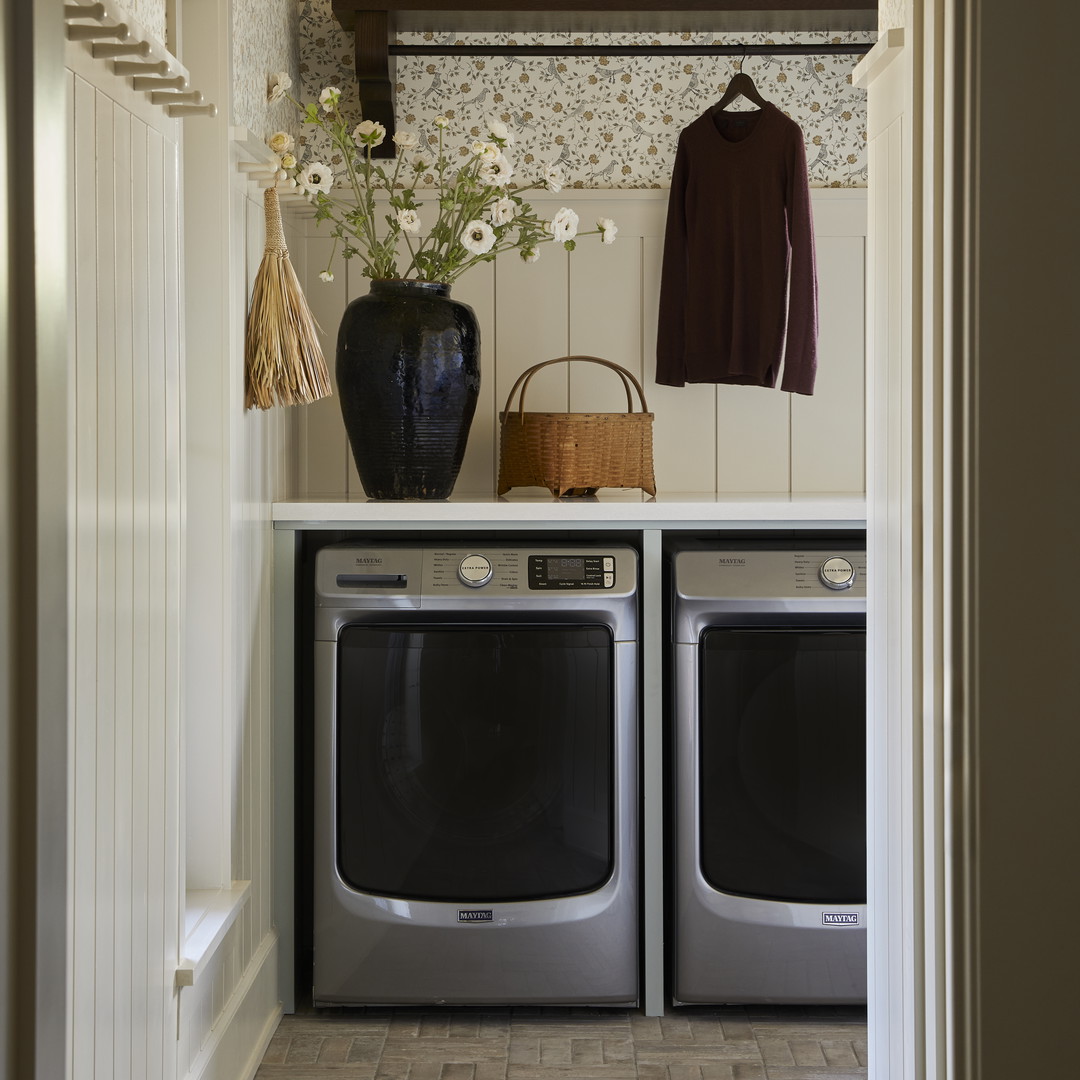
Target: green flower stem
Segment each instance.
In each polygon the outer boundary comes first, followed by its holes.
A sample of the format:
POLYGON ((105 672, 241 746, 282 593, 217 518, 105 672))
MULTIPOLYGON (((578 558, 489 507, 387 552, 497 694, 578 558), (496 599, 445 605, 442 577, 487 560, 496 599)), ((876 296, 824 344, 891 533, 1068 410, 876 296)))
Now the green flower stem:
MULTIPOLYGON (((374 163, 371 138, 354 139, 335 99, 328 109, 317 103, 304 106, 289 98, 302 113, 304 122, 325 132, 346 166, 337 189, 343 195, 346 183, 351 189, 351 198, 316 192, 308 197, 316 209, 316 222, 331 221, 334 241, 327 272, 341 249, 344 259, 358 257, 368 278, 413 278, 451 283, 472 267, 512 250, 531 251, 556 239, 545 230, 546 223, 522 197, 532 190, 551 190, 543 179, 520 187, 482 183, 483 159, 467 151, 452 158, 447 155, 443 127, 438 127, 436 160, 432 166, 437 182, 435 223, 414 241, 413 236, 402 229, 398 215, 404 210, 416 211, 426 203, 416 199, 416 183, 422 171, 415 167, 412 187, 402 180, 405 163, 401 146, 397 147, 393 168, 374 163), (490 250, 481 255, 474 255, 461 241, 461 234, 470 220, 490 220, 490 207, 505 197, 515 204, 516 215, 502 226, 491 225, 495 238, 490 250), (404 275, 397 272, 402 237, 409 257, 404 275), (382 199, 389 200, 389 214, 382 216, 382 199), (408 192, 405 197, 398 194, 399 185, 408 192), (381 221, 385 220, 389 228, 383 231, 381 221)), ((507 140, 491 135, 490 140, 502 151, 507 150, 507 140)), ((604 235, 598 228, 579 233, 575 236, 604 235)), ((564 246, 571 251, 575 244, 564 241, 564 246)), ((425 156, 431 144, 424 143, 425 156)), ((291 170, 295 177, 299 164, 291 170)))
POLYGON ((446 163, 443 153, 443 129, 439 128, 438 156, 435 164, 435 168, 438 174, 439 210, 435 225, 429 232, 427 237, 423 239, 415 252, 410 249, 412 257, 410 263, 405 272, 405 278, 415 269, 419 273, 423 272, 417 262, 418 256, 425 253, 430 240, 434 251, 435 242, 433 237, 437 235, 438 227, 443 222, 442 194, 445 189, 445 171, 446 163))
MULTIPOLYGON (((335 122, 331 127, 321 120, 317 121, 318 125, 330 135, 332 141, 342 152, 350 184, 357 196, 358 210, 361 206, 360 194, 363 189, 367 196, 362 199, 362 222, 361 230, 370 250, 379 251, 374 225, 374 202, 371 190, 371 147, 367 145, 364 172, 364 184, 361 186, 355 165, 354 148, 350 140, 346 140, 345 122, 336 106, 331 115, 335 122)), ((359 252, 365 264, 377 275, 384 274, 382 263, 376 258, 374 262, 359 252)), ((336 214, 334 219, 341 227, 345 227, 336 214)), ((332 209, 337 209, 329 199, 332 209)))

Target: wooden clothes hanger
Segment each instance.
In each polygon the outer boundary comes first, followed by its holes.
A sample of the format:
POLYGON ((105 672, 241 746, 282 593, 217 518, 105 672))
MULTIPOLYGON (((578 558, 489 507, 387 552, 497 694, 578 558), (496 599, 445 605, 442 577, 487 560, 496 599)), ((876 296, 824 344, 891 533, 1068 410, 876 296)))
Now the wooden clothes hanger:
POLYGON ((729 104, 741 95, 760 108, 764 108, 768 104, 758 91, 751 77, 742 70, 746 54, 740 61, 739 70, 731 79, 724 94, 714 108, 714 112, 722 111, 729 104))

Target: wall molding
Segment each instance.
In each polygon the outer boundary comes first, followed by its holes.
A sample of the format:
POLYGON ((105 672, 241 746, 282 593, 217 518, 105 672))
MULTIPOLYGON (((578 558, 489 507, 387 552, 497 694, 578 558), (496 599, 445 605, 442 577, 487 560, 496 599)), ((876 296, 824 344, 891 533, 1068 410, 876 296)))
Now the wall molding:
MULTIPOLYGON (((643 384, 654 421, 654 457, 657 481, 662 492, 779 493, 821 491, 863 493, 864 289, 867 189, 812 188, 821 312, 818 387, 813 398, 754 387, 701 385, 674 389, 654 382, 658 300, 668 194, 666 190, 563 189, 559 192, 529 192, 525 197, 541 217, 552 217, 563 205, 577 210, 584 231, 599 217, 611 217, 620 229, 613 245, 602 245, 597 235, 581 237, 572 255, 546 243, 535 266, 525 266, 513 251, 471 270, 453 286, 453 296, 473 306, 479 320, 482 346, 480 398, 456 492, 479 495, 494 492, 498 463, 498 415, 517 376, 535 362, 570 354, 601 355, 629 369, 643 384)), ((301 495, 364 497, 347 445, 338 402, 332 397, 300 409, 301 495)), ((330 259, 334 240, 309 215, 296 218, 307 258, 306 297, 323 332, 323 355, 333 358, 338 324, 349 301, 368 290, 357 260, 334 262, 335 280, 326 285, 317 278, 330 259)), ((626 407, 608 373, 572 365, 561 379, 547 371, 530 385, 528 409, 542 411, 607 411, 626 407)))
POLYGON ((278 934, 273 930, 265 935, 232 995, 219 1015, 206 1041, 183 1077, 187 1080, 252 1080, 258 1070, 263 1055, 281 1019, 282 1010, 277 991, 278 934))

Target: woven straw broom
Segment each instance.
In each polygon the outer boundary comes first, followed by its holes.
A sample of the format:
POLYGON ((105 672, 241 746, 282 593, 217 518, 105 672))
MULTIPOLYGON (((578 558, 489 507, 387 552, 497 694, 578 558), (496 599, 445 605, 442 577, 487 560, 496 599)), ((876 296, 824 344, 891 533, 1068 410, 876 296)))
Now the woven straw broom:
POLYGON ((318 329, 292 267, 284 237, 277 191, 272 186, 264 192, 265 230, 265 252, 254 282, 245 339, 245 408, 268 409, 276 405, 308 404, 331 394, 328 372, 318 338, 318 329))

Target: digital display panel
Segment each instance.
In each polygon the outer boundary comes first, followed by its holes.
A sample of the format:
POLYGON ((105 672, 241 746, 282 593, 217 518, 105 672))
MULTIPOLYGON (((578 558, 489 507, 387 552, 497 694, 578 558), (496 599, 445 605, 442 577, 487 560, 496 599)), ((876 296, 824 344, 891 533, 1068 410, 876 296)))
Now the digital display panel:
POLYGON ((579 581, 585 579, 585 562, 584 557, 549 557, 546 561, 547 580, 568 580, 579 581))

